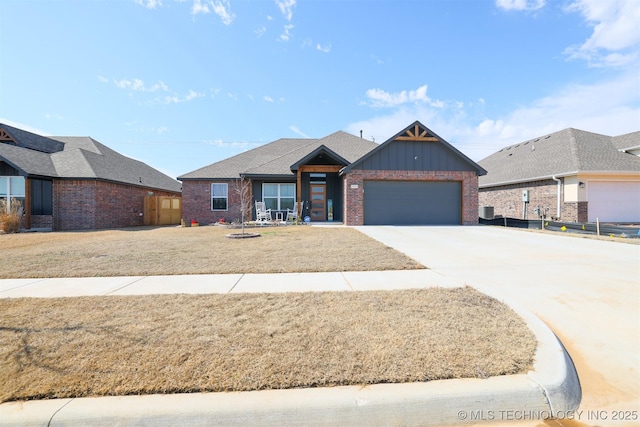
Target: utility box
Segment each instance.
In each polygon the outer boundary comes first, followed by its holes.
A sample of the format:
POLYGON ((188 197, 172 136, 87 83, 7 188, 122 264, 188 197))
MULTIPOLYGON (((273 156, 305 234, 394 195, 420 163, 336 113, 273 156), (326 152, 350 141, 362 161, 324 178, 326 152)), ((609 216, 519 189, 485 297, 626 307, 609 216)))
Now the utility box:
POLYGON ((525 202, 529 202, 529 190, 523 190, 522 193, 522 201, 525 202))
POLYGON ((490 220, 494 219, 494 207, 492 206, 482 206, 480 209, 479 215, 481 219, 490 220))

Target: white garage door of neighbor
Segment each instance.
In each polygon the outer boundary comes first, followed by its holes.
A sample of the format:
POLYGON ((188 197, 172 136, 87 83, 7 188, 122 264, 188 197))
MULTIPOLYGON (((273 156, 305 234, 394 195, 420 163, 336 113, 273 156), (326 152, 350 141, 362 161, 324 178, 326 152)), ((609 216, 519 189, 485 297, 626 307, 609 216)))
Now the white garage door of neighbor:
POLYGON ((587 188, 588 212, 588 221, 595 222, 597 217, 602 222, 640 222, 640 181, 587 181, 587 188))

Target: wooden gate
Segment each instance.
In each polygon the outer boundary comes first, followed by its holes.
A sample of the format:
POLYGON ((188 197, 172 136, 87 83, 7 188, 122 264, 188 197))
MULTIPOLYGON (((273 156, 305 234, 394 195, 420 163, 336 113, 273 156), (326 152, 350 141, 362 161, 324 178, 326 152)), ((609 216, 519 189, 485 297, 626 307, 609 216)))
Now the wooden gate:
POLYGON ((155 196, 145 196, 144 203, 144 225, 176 225, 180 224, 181 218, 181 197, 155 196))

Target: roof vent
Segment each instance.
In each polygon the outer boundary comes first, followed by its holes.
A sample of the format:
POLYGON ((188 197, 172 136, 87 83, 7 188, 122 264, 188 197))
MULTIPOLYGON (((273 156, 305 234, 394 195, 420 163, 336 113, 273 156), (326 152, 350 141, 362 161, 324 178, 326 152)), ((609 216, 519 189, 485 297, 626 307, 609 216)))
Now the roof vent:
POLYGON ((545 136, 545 139, 551 138, 549 137, 552 135, 549 135, 545 136))

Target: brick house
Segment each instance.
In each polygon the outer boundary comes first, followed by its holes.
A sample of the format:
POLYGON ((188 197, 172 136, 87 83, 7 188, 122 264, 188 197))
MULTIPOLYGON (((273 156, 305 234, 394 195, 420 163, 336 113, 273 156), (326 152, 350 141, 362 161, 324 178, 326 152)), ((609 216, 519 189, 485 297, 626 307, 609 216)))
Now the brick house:
POLYGON ((0 123, 0 197, 7 201, 18 200, 23 204, 23 228, 28 229, 65 230, 82 230, 114 228, 143 225, 144 197, 152 193, 157 196, 179 196, 181 192, 180 183, 146 164, 121 155, 89 137, 45 137, 0 123))
POLYGON ((249 151, 177 177, 183 182, 183 217, 207 224, 222 219, 233 221, 240 219, 240 198, 237 189, 241 182, 249 182, 251 206, 263 201, 277 219, 284 217, 286 210, 302 205, 301 217, 307 217, 312 222, 337 221, 350 225, 400 224, 478 224, 478 176, 487 172, 482 168, 419 122, 415 122, 382 144, 378 144, 340 131, 319 139, 280 139, 249 151))
POLYGON ((478 162, 489 173, 479 178, 479 207, 491 206, 495 215, 512 218, 533 219, 543 217, 570 222, 594 222, 598 219, 603 222, 640 222, 640 131, 614 137, 569 128, 564 130, 506 147, 478 162))

